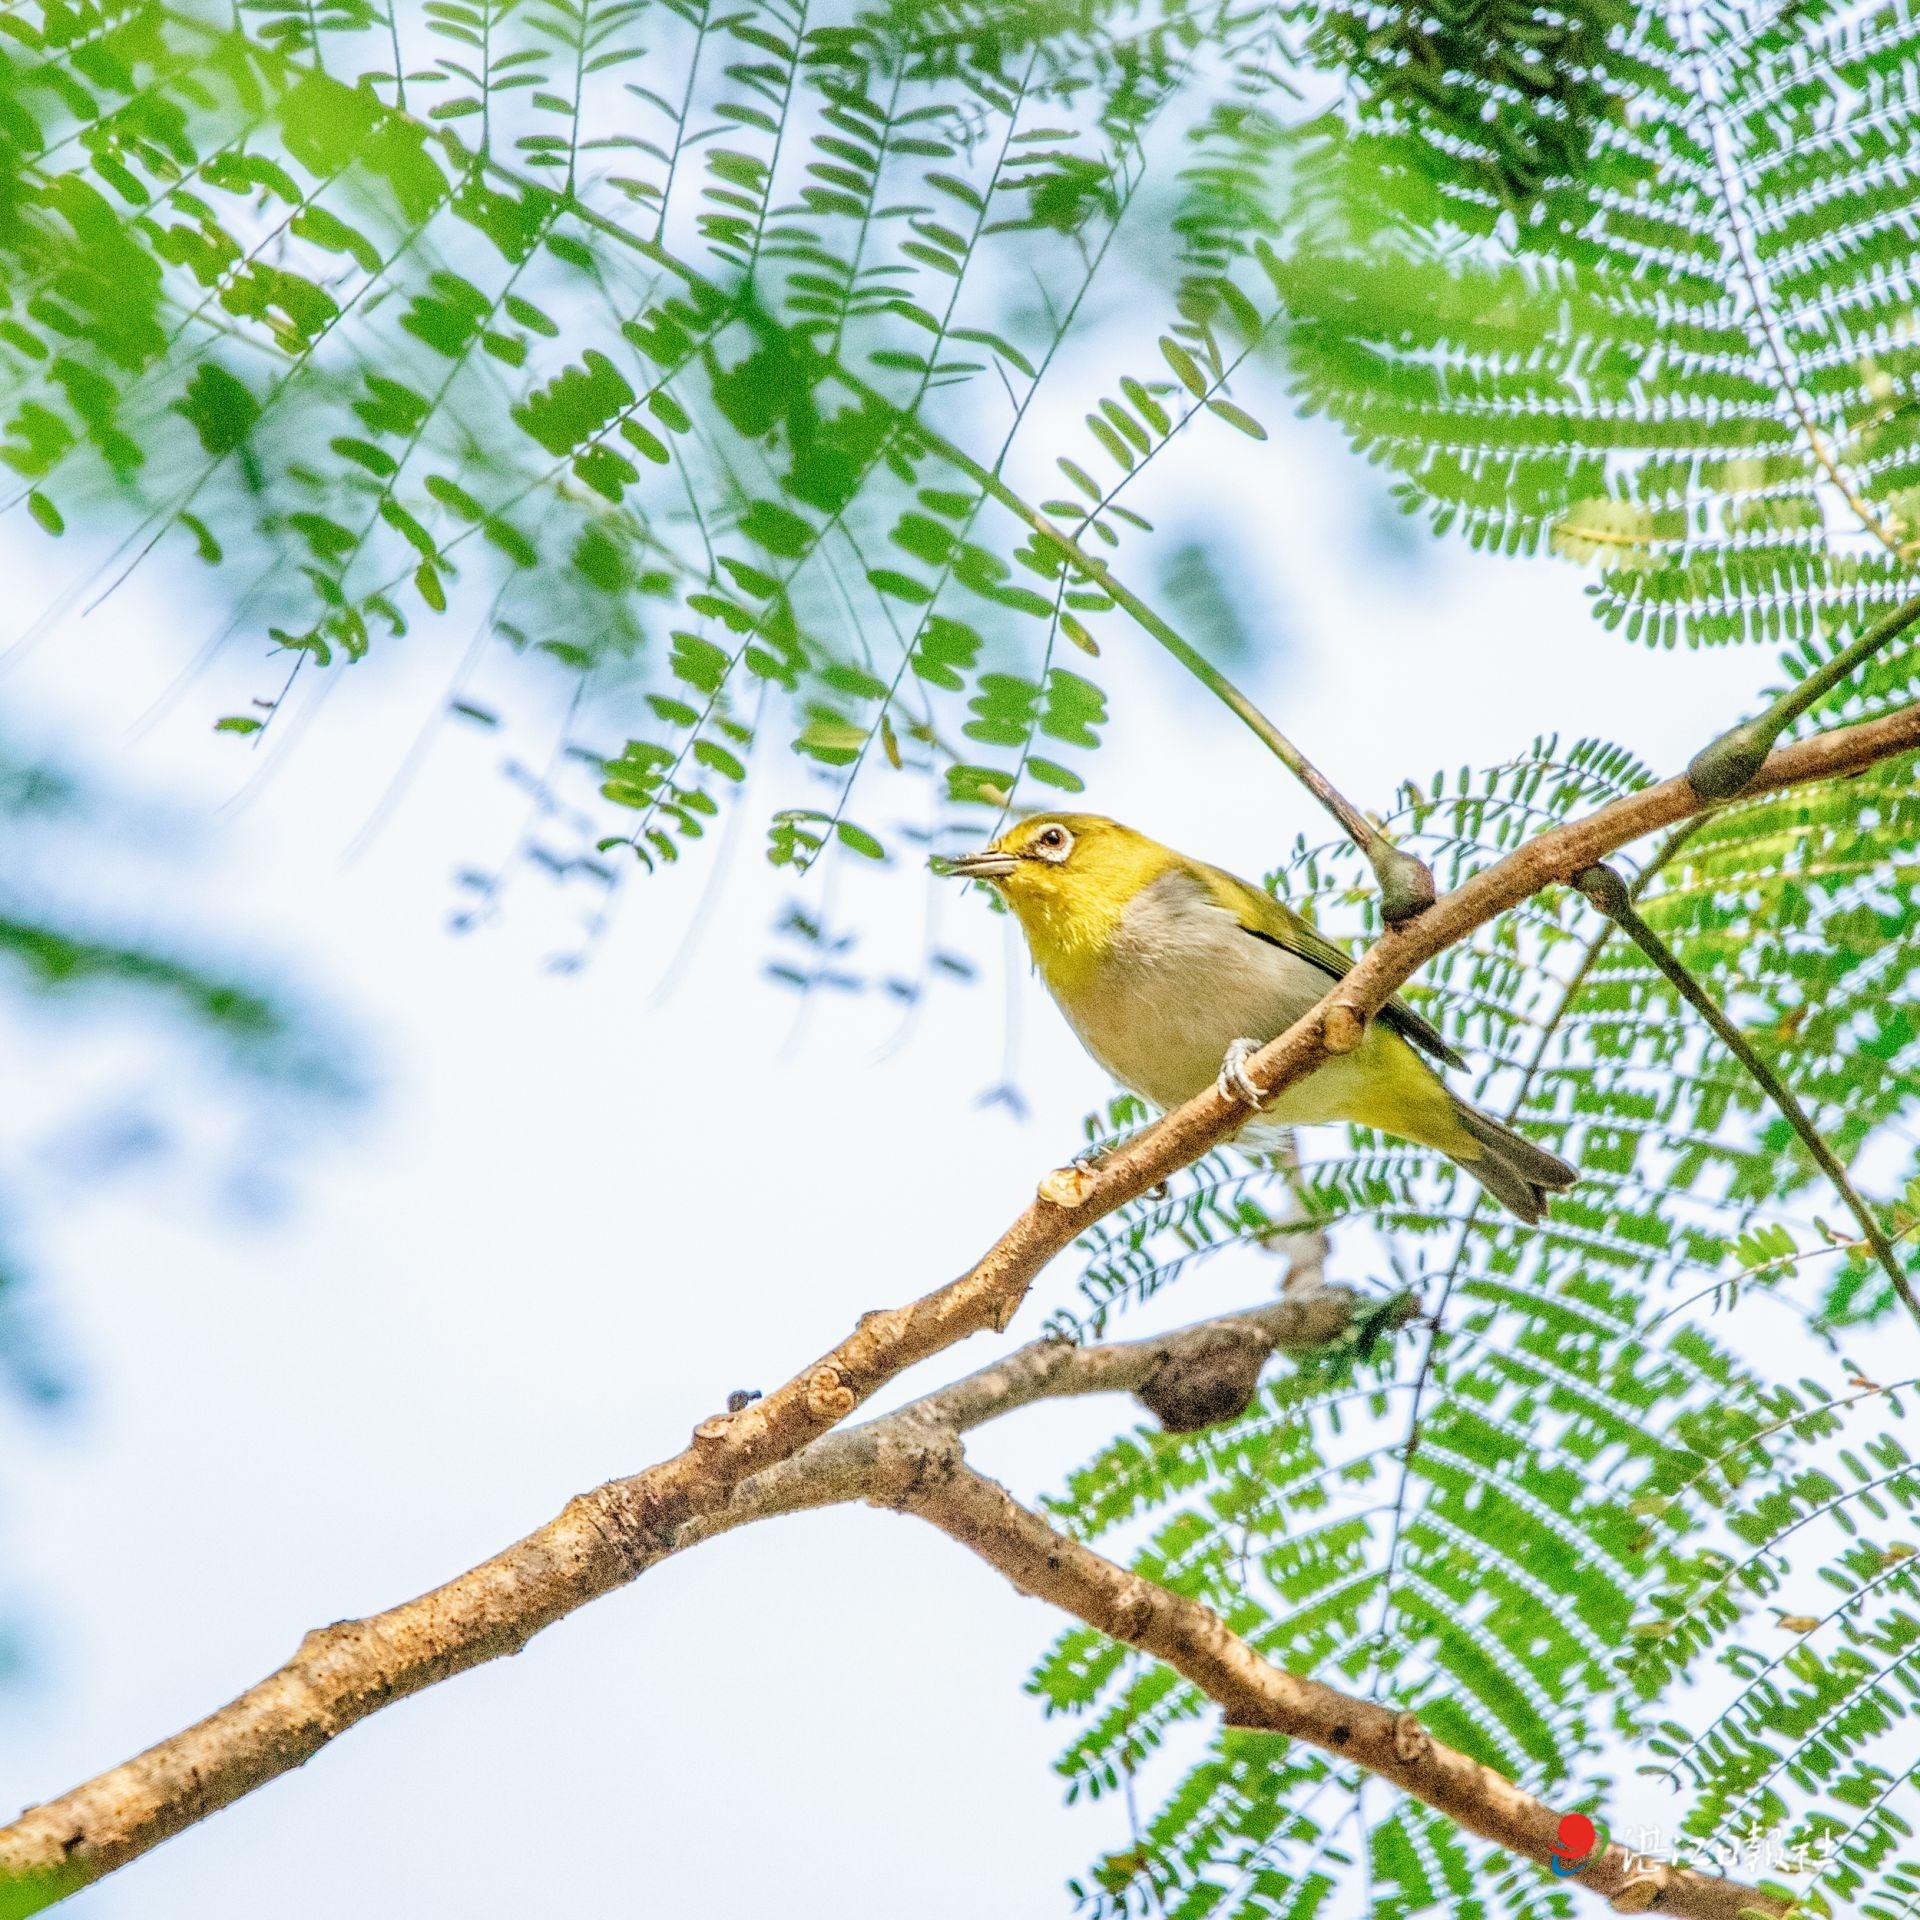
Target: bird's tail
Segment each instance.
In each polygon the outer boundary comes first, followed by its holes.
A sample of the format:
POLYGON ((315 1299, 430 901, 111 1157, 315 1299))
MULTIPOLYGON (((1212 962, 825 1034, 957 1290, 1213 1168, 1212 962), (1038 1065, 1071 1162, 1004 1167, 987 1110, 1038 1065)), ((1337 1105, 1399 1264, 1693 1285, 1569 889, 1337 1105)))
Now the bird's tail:
POLYGON ((1523 1221, 1533 1225, 1543 1217, 1548 1194, 1572 1186, 1578 1177, 1575 1169, 1559 1157, 1528 1140, 1494 1117, 1463 1102, 1456 1102, 1459 1119, 1480 1150, 1474 1159, 1459 1158, 1459 1163, 1497 1199, 1523 1221))

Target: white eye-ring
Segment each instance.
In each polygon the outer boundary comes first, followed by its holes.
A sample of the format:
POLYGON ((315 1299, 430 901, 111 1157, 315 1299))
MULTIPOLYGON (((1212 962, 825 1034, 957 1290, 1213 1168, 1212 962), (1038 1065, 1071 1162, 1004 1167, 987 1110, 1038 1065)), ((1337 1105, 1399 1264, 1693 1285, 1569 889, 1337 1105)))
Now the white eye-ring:
POLYGON ((1064 862, 1070 853, 1074 843, 1072 834, 1060 824, 1050 824, 1037 834, 1033 842, 1033 851, 1043 860, 1056 864, 1064 862))

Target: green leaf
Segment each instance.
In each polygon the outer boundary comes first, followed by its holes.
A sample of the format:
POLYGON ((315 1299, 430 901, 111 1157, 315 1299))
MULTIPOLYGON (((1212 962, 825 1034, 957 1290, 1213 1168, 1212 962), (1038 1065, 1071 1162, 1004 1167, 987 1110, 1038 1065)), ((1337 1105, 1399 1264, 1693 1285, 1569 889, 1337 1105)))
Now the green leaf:
POLYGON ((933 589, 917 579, 890 569, 869 569, 867 574, 868 582, 884 595, 912 604, 923 605, 931 602, 934 597, 933 589))
POLYGON ((823 709, 814 709, 794 742, 795 751, 831 766, 846 766, 857 759, 869 736, 869 730, 823 709))
POLYGON ((1233 403, 1217 397, 1206 402, 1208 410, 1254 440, 1265 440, 1267 436, 1266 430, 1255 418, 1233 403))
POLYGON ((848 821, 842 820, 835 825, 835 834, 840 843, 861 856, 877 861, 885 861, 885 851, 880 841, 871 834, 848 821))
POLYGON ((713 740, 704 738, 694 741, 693 752, 697 762, 735 783, 744 782, 746 775, 746 768, 739 758, 713 740))
POLYGON ((673 634, 672 666, 676 676, 702 693, 710 695, 717 693, 725 677, 729 664, 729 657, 724 649, 698 635, 682 631, 673 634))
POLYGON ((924 621, 919 643, 912 657, 913 670, 920 679, 951 691, 959 691, 964 684, 964 675, 977 661, 983 645, 982 636, 971 626, 945 615, 928 615, 924 621))
POLYGON ((1076 774, 1061 765, 1037 756, 1029 756, 1025 768, 1026 774, 1040 783, 1070 794, 1077 794, 1085 791, 1085 782, 1076 774))
POLYGON ((246 442, 261 409, 247 386, 211 359, 200 362, 177 408, 194 427, 204 449, 210 456, 221 457, 246 442))
POLYGON ((1205 400, 1209 383, 1198 364, 1182 345, 1168 336, 1162 336, 1159 343, 1164 358, 1179 380, 1195 398, 1205 400))
POLYGON ((1104 492, 1092 478, 1074 462, 1062 457, 1056 462, 1061 471, 1080 492, 1097 505, 1104 497, 1104 492))
MULTIPOLYGON (((400 533, 417 552, 430 561, 438 558, 438 550, 433 538, 414 516, 392 499, 382 499, 379 510, 381 520, 400 533)), ((480 517, 477 505, 468 501, 473 510, 461 517, 472 519, 480 517)), ((429 480, 429 492, 433 486, 429 480)))
POLYGON ((603 431, 620 414, 635 403, 635 391, 605 355, 588 348, 580 365, 569 367, 510 413, 513 420, 552 455, 569 453, 603 431))
POLYGON ((619 430, 623 438, 646 458, 656 464, 664 465, 669 464, 671 457, 667 446, 651 433, 637 420, 630 416, 620 421, 619 430))
POLYGON ((218 565, 223 558, 223 549, 203 520, 189 511, 183 510, 177 515, 178 522, 194 537, 197 557, 207 565, 218 565))
POLYGON ((776 501, 755 499, 741 517, 739 527, 743 535, 768 551, 783 557, 797 558, 809 551, 815 538, 811 523, 776 501))
POLYGON ((1038 378, 1038 371, 1029 359, 1001 336, 988 330, 973 328, 954 328, 949 330, 949 337, 986 346, 1031 380, 1038 378))
POLYGON ((487 519, 486 511, 474 497, 449 478, 438 474, 429 474, 423 484, 428 494, 462 520, 477 523, 487 519))

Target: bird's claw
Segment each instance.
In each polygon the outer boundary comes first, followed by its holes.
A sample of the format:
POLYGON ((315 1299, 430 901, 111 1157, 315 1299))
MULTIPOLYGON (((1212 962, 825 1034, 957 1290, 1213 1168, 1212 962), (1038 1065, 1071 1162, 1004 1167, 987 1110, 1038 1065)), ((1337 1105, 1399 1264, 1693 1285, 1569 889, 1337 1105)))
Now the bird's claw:
POLYGON ((1264 1096, 1251 1080, 1246 1071, 1246 1063, 1259 1050, 1261 1043, 1250 1038, 1240 1036, 1231 1042, 1224 1057, 1217 1083, 1219 1092, 1226 1098, 1234 1099, 1256 1110, 1264 1105, 1264 1096))

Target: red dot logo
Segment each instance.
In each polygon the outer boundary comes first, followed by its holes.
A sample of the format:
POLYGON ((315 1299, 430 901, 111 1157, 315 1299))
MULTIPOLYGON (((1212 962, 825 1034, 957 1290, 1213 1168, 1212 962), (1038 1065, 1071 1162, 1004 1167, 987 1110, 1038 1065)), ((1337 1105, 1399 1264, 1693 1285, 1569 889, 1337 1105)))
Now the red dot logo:
POLYGON ((1561 1817, 1549 1869, 1557 1876, 1570 1877, 1584 1866, 1598 1844, 1598 1833, 1592 1820, 1583 1814, 1574 1813, 1561 1817))

